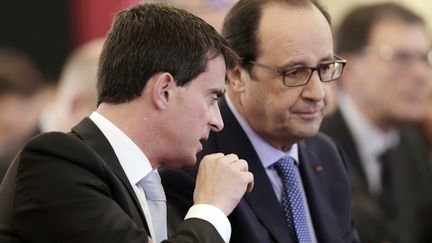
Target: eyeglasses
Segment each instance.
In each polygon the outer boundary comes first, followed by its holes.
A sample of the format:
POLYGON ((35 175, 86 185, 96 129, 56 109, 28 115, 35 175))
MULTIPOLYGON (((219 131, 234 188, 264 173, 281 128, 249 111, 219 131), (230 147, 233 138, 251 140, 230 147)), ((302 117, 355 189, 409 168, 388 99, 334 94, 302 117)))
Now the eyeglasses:
MULTIPOLYGON (((425 63, 428 67, 432 67, 432 50, 429 50, 426 54, 421 52, 417 52, 405 50, 396 50, 389 46, 382 46, 376 50, 377 53, 380 58, 385 61, 394 63, 398 67, 404 67, 412 63, 417 60, 425 63)), ((369 53, 374 51, 373 47, 366 47, 364 50, 365 53, 369 53)))
POLYGON ((315 67, 300 67, 292 68, 285 70, 281 70, 273 68, 255 61, 248 61, 252 64, 265 69, 283 77, 283 84, 288 87, 295 87, 305 85, 309 82, 311 78, 314 71, 317 71, 319 77, 322 82, 330 82, 338 79, 341 77, 346 61, 335 54, 334 56, 336 60, 322 63, 315 67))

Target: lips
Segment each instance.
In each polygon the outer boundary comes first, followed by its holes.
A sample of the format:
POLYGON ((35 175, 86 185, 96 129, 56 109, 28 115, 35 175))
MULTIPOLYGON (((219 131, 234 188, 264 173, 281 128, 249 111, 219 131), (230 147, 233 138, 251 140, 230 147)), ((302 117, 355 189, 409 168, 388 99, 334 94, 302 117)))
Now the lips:
POLYGON ((296 114, 302 118, 307 120, 320 118, 322 113, 321 111, 310 111, 306 112, 296 112, 296 114))
POLYGON ((308 120, 320 118, 322 117, 323 111, 324 106, 323 106, 319 105, 321 106, 316 106, 312 108, 298 109, 292 112, 297 115, 303 119, 308 120))
POLYGON ((202 143, 206 142, 208 140, 208 136, 201 138, 200 141, 202 143))
POLYGON ((294 112, 293 113, 301 115, 310 116, 311 116, 322 113, 325 107, 325 106, 323 103, 319 102, 320 103, 310 104, 306 106, 300 107, 298 107, 292 111, 294 112))

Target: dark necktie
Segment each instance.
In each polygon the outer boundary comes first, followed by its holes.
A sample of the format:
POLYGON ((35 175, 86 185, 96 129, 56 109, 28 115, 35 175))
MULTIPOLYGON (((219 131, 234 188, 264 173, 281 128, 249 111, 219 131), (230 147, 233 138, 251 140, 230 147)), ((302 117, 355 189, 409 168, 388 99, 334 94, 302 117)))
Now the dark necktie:
POLYGON ((395 161, 392 158, 392 150, 388 149, 379 156, 379 159, 381 167, 381 178, 382 190, 380 196, 380 200, 383 210, 387 216, 387 217, 391 218, 395 217, 397 213, 397 209, 395 203, 395 199, 393 182, 392 169, 392 165, 395 161))
POLYGON ((282 180, 283 184, 283 189, 281 203, 284 211, 285 217, 288 223, 293 238, 297 240, 297 242, 302 243, 311 242, 311 235, 306 215, 305 204, 303 198, 303 194, 301 186, 299 182, 299 176, 296 167, 294 163, 294 159, 290 157, 283 157, 275 163, 275 167, 278 173, 282 180))
POLYGON ((139 182, 140 186, 142 187, 145 193, 147 202, 151 216, 152 220, 153 230, 156 235, 152 237, 155 243, 159 243, 163 240, 167 239, 167 224, 166 203, 166 199, 159 174, 153 171, 152 171, 142 179, 139 182))

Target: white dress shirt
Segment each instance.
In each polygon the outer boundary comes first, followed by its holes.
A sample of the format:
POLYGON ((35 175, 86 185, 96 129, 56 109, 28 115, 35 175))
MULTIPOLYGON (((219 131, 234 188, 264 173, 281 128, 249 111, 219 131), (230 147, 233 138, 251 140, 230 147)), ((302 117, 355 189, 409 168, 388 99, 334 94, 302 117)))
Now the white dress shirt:
MULTIPOLYGON (((268 177, 271 183, 276 196, 281 203, 281 196, 282 198, 283 185, 282 180, 273 166, 278 160, 286 155, 292 157, 295 161, 296 167, 301 178, 299 170, 299 163, 298 144, 293 144, 288 152, 284 152, 274 147, 258 135, 249 125, 239 113, 234 106, 231 101, 228 95, 225 93, 225 98, 228 106, 251 142, 253 147, 266 171, 268 177)), ((303 189, 303 198, 305 203, 305 208, 308 224, 311 231, 311 235, 312 243, 317 243, 316 237, 310 214, 306 196, 303 189)), ((298 180, 299 184, 304 188, 301 180, 298 180)))
MULTIPOLYGON (((111 145, 129 181, 138 199, 145 216, 151 235, 155 235, 151 217, 144 191, 139 185, 138 182, 153 170, 149 161, 145 154, 142 151, 132 140, 110 121, 100 114, 96 112, 92 112, 90 118, 102 132, 111 145)), ((207 221, 215 227, 226 243, 229 242, 231 234, 231 226, 229 221, 222 211, 218 208, 214 206, 205 204, 199 204, 191 207, 186 215, 185 219, 192 218, 199 218, 207 221)))
POLYGON ((399 143, 399 136, 397 132, 393 130, 385 132, 370 123, 367 119, 358 109, 348 95, 342 92, 338 99, 338 106, 344 119, 346 122, 348 127, 351 132, 360 157, 360 161, 365 174, 370 192, 375 194, 380 193, 382 188, 381 177, 381 165, 379 161, 379 156, 387 150, 399 143))

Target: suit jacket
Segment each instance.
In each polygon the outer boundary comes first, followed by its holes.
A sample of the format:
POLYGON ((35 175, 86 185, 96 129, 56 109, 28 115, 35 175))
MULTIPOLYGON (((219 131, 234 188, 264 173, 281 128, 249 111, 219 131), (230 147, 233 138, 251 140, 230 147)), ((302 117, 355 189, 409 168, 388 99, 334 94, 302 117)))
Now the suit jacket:
MULTIPOLYGON (((27 143, 12 165, 0 187, 0 242, 103 242, 147 242, 149 231, 145 218, 137 198, 113 150, 108 141, 97 127, 89 118, 85 118, 68 134, 56 132, 40 135, 34 138, 27 143)), ((199 219, 189 219, 181 223, 176 233, 171 236, 166 242, 224 242, 216 230, 210 223, 199 219)))
POLYGON ((40 133, 40 131, 39 127, 35 127, 30 133, 18 140, 12 142, 12 143, 8 144, 8 148, 1 148, 0 157, 0 184, 2 180, 14 158, 20 150, 21 148, 28 139, 40 133))
POLYGON ((427 148, 420 137, 407 128, 400 128, 400 144, 389 153, 389 164, 388 168, 389 180, 382 195, 373 195, 369 190, 358 149, 355 144, 353 136, 339 110, 336 110, 334 114, 325 119, 320 130, 329 135, 341 146, 349 161, 353 195, 354 215, 359 236, 363 243, 390 242, 432 242, 430 233, 432 229, 432 204, 431 200, 432 186, 430 171, 428 167, 428 155, 427 148))
MULTIPOLYGON (((275 194, 262 164, 251 143, 225 102, 223 98, 220 103, 221 114, 225 125, 223 130, 218 133, 211 133, 209 139, 204 145, 204 149, 198 155, 198 161, 206 154, 221 152, 225 154, 234 153, 248 162, 250 171, 254 174, 254 188, 252 192, 246 194, 229 217, 232 227, 232 233, 231 242, 240 243, 252 242, 263 243, 287 243, 294 242, 290 235, 288 226, 283 214, 283 210, 275 194)), ((314 228, 318 242, 323 243, 340 243, 357 242, 351 214, 351 193, 344 159, 336 146, 325 135, 319 134, 300 143, 299 144, 300 171, 314 228)), ((166 190, 168 199, 182 217, 192 202, 194 169, 181 172, 165 169, 161 171, 162 181, 166 190), (179 184, 180 179, 183 183, 179 184)))

